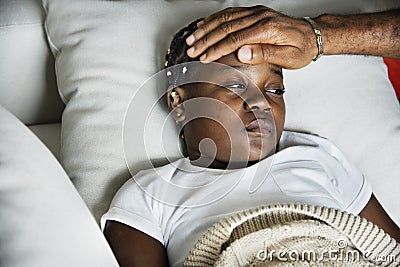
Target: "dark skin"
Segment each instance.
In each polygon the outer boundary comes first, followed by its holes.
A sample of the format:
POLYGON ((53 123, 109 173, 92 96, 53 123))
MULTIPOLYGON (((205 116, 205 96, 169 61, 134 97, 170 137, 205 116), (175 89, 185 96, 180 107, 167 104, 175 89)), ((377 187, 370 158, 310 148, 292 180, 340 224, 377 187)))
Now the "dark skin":
MULTIPOLYGON (((257 112, 266 108, 270 108, 276 124, 276 136, 278 141, 283 129, 285 111, 284 98, 280 95, 276 95, 273 89, 282 88, 283 82, 277 66, 266 62, 254 65, 246 65, 238 60, 234 52, 219 59, 217 62, 237 67, 251 79, 258 88, 248 88, 248 92, 239 92, 233 93, 229 90, 219 87, 203 84, 197 88, 187 90, 183 88, 175 88, 176 94, 171 99, 171 91, 168 92, 168 104, 176 119, 182 122, 189 117, 189 110, 180 108, 185 101, 199 97, 208 97, 222 102, 229 106, 243 122, 238 124, 229 120, 224 120, 224 114, 219 115, 220 122, 234 124, 225 128, 230 129, 243 129, 240 134, 235 136, 235 142, 242 142, 249 145, 248 154, 234 157, 239 161, 252 163, 267 157, 271 151, 261 148, 267 138, 261 134, 264 126, 260 124, 258 130, 247 131, 242 128, 258 117, 260 113, 250 112, 252 106, 257 112)), ((168 257, 166 249, 159 241, 135 229, 115 221, 107 221, 104 232, 107 239, 118 261, 121 266, 136 266, 157 267, 168 266, 168 257)), ((196 119, 185 126, 184 132, 190 160, 199 159, 201 154, 198 148, 200 140, 205 137, 213 138, 218 149, 215 160, 211 164, 211 168, 223 168, 227 166, 226 159, 230 158, 230 145, 226 140, 227 130, 208 119, 196 119)), ((373 194, 371 198, 359 215, 374 223, 384 230, 400 243, 400 230, 386 213, 373 194)), ((228 84, 232 85, 231 81, 227 80, 228 84)), ((237 84, 232 88, 237 89, 237 84)))
POLYGON ((107 221, 104 231, 105 236, 112 249, 115 256, 120 266, 129 266, 133 267, 137 266, 160 267, 169 266, 167 254, 166 250, 162 244, 157 240, 147 235, 140 231, 118 222, 114 221, 107 221))
POLYGON ((238 71, 216 74, 218 81, 226 87, 203 83, 192 87, 188 90, 181 87, 175 88, 176 95, 171 102, 168 96, 170 109, 182 109, 186 110, 176 119, 182 122, 191 120, 188 118, 196 118, 185 125, 183 131, 190 160, 199 165, 203 165, 201 160, 197 162, 200 157, 199 142, 205 138, 209 138, 215 142, 217 150, 215 157, 212 148, 203 147, 202 155, 215 160, 206 167, 217 168, 226 168, 228 162, 235 163, 232 167, 244 167, 265 158, 273 153, 277 142, 282 134, 285 116, 285 105, 283 97, 280 93, 284 90, 281 70, 278 66, 266 63, 251 66, 238 61, 233 53, 219 59, 218 63, 234 67, 238 71), (213 101, 202 102, 198 104, 185 105, 185 101, 199 98, 204 97, 217 101, 216 105, 213 101), (268 127, 276 125, 276 133, 268 134, 268 127), (198 118, 200 114, 206 114, 214 119, 198 118))
MULTIPOLYGON (((201 62, 212 62, 225 55, 236 52, 240 61, 249 64, 258 64, 262 62, 270 62, 287 69, 296 69, 301 68, 309 64, 318 52, 315 35, 309 23, 301 19, 288 16, 267 7, 259 5, 251 7, 236 7, 224 9, 213 14, 198 23, 199 29, 186 39, 187 44, 192 47, 186 53, 191 57, 200 57, 201 62)), ((353 54, 400 58, 400 45, 400 9, 386 11, 367 14, 347 15, 334 15, 326 14, 313 18, 321 32, 324 45, 324 55, 353 54)))
MULTIPOLYGON (((167 251, 159 241, 151 237, 136 229, 115 221, 107 221, 104 232, 107 240, 111 247, 116 257, 118 262, 121 267, 126 266, 160 267, 169 266, 167 251)), ((399 242, 400 240, 400 230, 389 217, 377 200, 373 194, 367 205, 358 216, 360 216, 376 224, 399 242)))

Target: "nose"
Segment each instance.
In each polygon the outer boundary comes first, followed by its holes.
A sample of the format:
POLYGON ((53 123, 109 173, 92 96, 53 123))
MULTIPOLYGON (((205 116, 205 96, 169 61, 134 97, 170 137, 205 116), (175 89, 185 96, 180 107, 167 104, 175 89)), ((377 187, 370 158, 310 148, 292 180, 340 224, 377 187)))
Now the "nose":
POLYGON ((251 90, 248 90, 246 95, 243 95, 243 108, 246 112, 263 111, 270 111, 271 109, 268 101, 262 92, 257 88, 251 88, 251 90))

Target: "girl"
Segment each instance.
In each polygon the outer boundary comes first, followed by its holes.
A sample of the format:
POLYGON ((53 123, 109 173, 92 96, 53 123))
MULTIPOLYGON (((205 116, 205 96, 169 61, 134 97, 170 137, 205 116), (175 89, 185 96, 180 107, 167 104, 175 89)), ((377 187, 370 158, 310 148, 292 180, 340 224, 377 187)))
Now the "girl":
POLYGON ((102 225, 107 239, 121 266, 181 266, 187 254, 199 237, 214 223, 231 214, 253 207, 275 203, 292 203, 297 202, 330 207, 362 216, 374 222, 399 241, 399 229, 391 220, 373 195, 371 187, 361 174, 332 143, 320 137, 298 133, 283 131, 285 112, 283 77, 281 67, 266 62, 250 65, 240 62, 234 52, 219 58, 216 65, 197 63, 198 58, 189 58, 186 53, 188 47, 185 41, 197 28, 198 19, 176 34, 167 53, 166 72, 168 79, 167 103, 176 121, 182 125, 182 133, 185 141, 188 157, 159 168, 140 172, 120 189, 113 201, 109 210, 102 218, 102 225), (209 82, 191 82, 195 76, 201 76, 197 81, 207 76, 209 82))

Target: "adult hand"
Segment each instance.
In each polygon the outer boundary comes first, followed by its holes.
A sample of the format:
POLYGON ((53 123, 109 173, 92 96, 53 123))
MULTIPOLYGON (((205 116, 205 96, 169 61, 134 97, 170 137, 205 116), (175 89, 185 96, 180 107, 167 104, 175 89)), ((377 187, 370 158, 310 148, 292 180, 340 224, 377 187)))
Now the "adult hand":
POLYGON ((318 51, 315 35, 310 24, 302 19, 296 19, 285 15, 264 6, 255 6, 251 7, 240 7, 228 8, 218 12, 206 18, 198 24, 199 28, 192 35, 187 38, 186 42, 191 48, 187 50, 188 56, 195 58, 201 55, 200 60, 203 62, 209 62, 214 61, 223 56, 238 50, 238 59, 244 63, 253 64, 257 64, 263 61, 267 61, 287 69, 297 69, 305 66, 309 64, 313 57, 317 55, 318 51))

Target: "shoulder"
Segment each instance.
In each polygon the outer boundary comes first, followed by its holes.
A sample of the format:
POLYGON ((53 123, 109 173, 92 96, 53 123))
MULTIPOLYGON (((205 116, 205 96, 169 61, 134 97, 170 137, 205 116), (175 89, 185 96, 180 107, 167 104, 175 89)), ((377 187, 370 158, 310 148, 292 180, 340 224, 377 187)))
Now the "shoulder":
POLYGON ((139 172, 125 183, 117 192, 112 201, 108 212, 103 215, 101 219, 101 226, 103 230, 107 221, 116 221, 136 229, 155 239, 164 245, 164 237, 165 225, 160 225, 160 219, 163 215, 165 206, 161 202, 157 201, 157 196, 163 189, 163 181, 169 177, 176 169, 175 165, 172 163, 164 166, 145 170, 139 172))
POLYGON ((337 146, 327 139, 316 135, 295 132, 285 131, 282 135, 279 145, 279 149, 276 154, 276 159, 284 162, 291 161, 289 162, 302 160, 313 161, 326 166, 327 165, 333 169, 334 173, 338 168, 345 169, 354 174, 355 171, 359 175, 359 171, 355 167, 340 150, 337 146))
MULTIPOLYGON (((331 188, 332 194, 341 204, 341 209, 356 214, 365 206, 372 193, 371 187, 359 169, 351 162, 347 158, 332 142, 325 138, 314 135, 294 132, 284 132, 280 141, 279 150, 276 154, 275 161, 278 169, 287 169, 293 175, 295 174, 303 178, 295 181, 308 181, 307 185, 314 184, 324 184, 323 189, 331 188)), ((293 178, 289 182, 294 183, 293 178)))
POLYGON ((119 189, 118 193, 128 192, 137 190, 142 188, 152 187, 161 185, 161 181, 170 181, 171 178, 176 171, 176 170, 182 163, 185 159, 179 159, 179 160, 169 163, 163 166, 157 167, 154 166, 145 170, 141 170, 130 179, 119 189))
POLYGON ((303 146, 314 147, 322 146, 324 147, 333 145, 334 144, 327 139, 314 134, 304 133, 289 131, 284 131, 279 142, 279 151, 289 147, 299 146, 303 146))
POLYGON ((325 156, 335 159, 341 163, 347 165, 349 162, 347 158, 337 146, 332 142, 326 138, 317 135, 297 132, 288 131, 284 131, 280 139, 277 153, 284 151, 286 152, 294 150, 300 155, 305 154, 314 155, 315 157, 323 157, 319 159, 320 161, 325 156))

